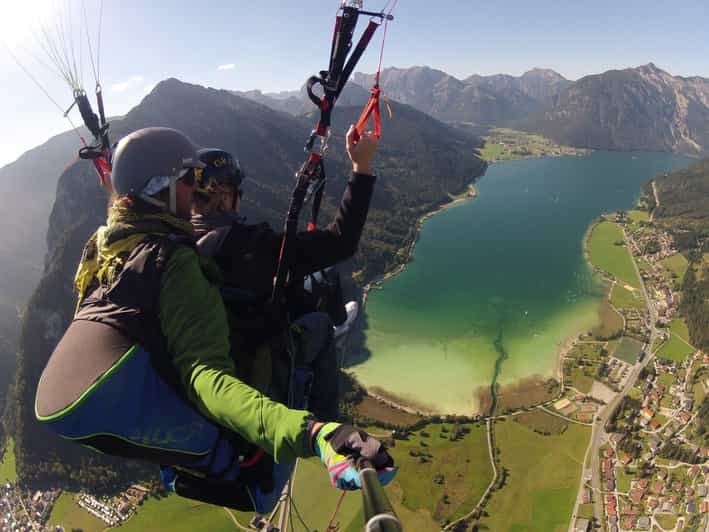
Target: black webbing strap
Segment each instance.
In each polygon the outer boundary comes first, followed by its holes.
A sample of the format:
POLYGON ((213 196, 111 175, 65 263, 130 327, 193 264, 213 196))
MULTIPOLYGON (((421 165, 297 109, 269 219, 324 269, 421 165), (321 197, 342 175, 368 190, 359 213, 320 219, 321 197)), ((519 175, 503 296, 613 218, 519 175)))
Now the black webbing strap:
POLYGON ((349 59, 340 76, 336 95, 338 98, 361 56, 364 52, 374 34, 374 33, 380 24, 371 19, 368 25, 361 37, 357 45, 353 51, 349 59))
POLYGON ((83 91, 75 94, 75 101, 84 123, 87 128, 96 139, 101 139, 101 127, 98 116, 93 111, 89 101, 85 93, 83 91))
POLYGON ((272 294, 272 303, 280 304, 282 299, 290 268, 289 263, 290 244, 294 239, 298 229, 299 217, 310 186, 323 178, 324 167, 322 163, 322 156, 312 152, 308 159, 297 173, 297 180, 291 196, 291 200, 285 222, 284 235, 282 240, 272 294))

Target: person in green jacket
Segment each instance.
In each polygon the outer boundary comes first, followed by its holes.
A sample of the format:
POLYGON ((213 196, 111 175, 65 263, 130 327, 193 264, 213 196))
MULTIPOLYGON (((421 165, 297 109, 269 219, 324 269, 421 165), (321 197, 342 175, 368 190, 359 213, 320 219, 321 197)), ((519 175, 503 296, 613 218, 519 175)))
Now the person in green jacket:
POLYGON ((50 357, 37 386, 35 410, 37 419, 61 436, 108 454, 141 459, 168 466, 163 480, 179 494, 227 506, 264 512, 272 502, 273 481, 259 472, 264 453, 277 463, 291 463, 297 458, 317 454, 328 468, 333 484, 346 490, 358 487, 355 460, 368 458, 380 471, 384 483, 396 474, 391 457, 376 439, 349 426, 315 419, 309 411, 292 409, 274 401, 238 379, 230 351, 226 312, 217 286, 218 270, 196 255, 190 214, 196 169, 202 167, 193 144, 183 133, 170 128, 145 128, 122 138, 115 151, 112 184, 116 196, 109 210, 107 224, 99 228, 86 245, 74 280, 78 299, 75 317, 50 357))

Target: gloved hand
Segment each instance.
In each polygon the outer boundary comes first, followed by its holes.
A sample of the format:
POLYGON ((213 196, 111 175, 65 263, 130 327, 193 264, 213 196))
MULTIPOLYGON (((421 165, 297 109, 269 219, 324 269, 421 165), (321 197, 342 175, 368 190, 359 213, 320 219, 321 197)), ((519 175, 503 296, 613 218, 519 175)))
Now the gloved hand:
POLYGON ((343 490, 355 490, 361 488, 361 481, 356 466, 358 459, 362 458, 368 460, 377 471, 380 483, 384 486, 393 479, 397 471, 393 459, 387 452, 383 444, 365 432, 348 425, 331 422, 324 425, 319 431, 315 439, 313 447, 316 453, 327 468, 333 486, 343 490))

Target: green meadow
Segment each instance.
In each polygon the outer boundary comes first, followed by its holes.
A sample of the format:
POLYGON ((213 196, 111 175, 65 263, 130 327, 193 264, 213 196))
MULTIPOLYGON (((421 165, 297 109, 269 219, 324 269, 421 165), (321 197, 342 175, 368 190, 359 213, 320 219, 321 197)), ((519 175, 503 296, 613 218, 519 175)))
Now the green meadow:
POLYGON ((666 359, 679 362, 684 362, 688 356, 694 353, 695 349, 689 345, 676 334, 671 334, 669 340, 664 343, 657 353, 657 356, 666 359))
POLYGON ((7 439, 7 448, 3 457, 0 463, 0 484, 2 484, 15 481, 17 477, 16 472, 16 463, 14 451, 14 441, 10 438, 7 439))
POLYGON ((677 276, 677 279, 680 285, 683 281, 688 267, 688 260, 680 253, 676 253, 676 254, 661 260, 660 263, 672 273, 677 276))
POLYGON ((621 284, 616 283, 612 288, 611 297, 611 303, 617 308, 633 308, 644 309, 647 307, 639 289, 629 290, 621 284))
POLYGON ((431 526, 445 519, 454 520, 470 512, 477 504, 492 478, 492 468, 489 458, 485 425, 463 425, 469 432, 456 441, 449 440, 455 427, 451 424, 432 424, 410 436, 408 440, 397 440, 395 447, 390 450, 400 468, 395 483, 400 490, 400 504, 415 515, 416 521, 407 523, 407 518, 402 515, 405 530, 418 530, 417 524, 422 519, 420 510, 424 509, 431 526))
POLYGON ((588 251, 591 261, 595 266, 617 278, 621 282, 639 290, 640 284, 629 252, 624 243, 623 233, 619 226, 612 222, 604 221, 597 224, 593 229, 588 242, 588 251))
POLYGON ((634 364, 638 359, 642 347, 642 343, 632 338, 624 337, 613 353, 613 356, 629 364, 634 364))
POLYGON ((488 530, 565 532, 568 528, 580 480, 583 459, 590 435, 590 428, 572 423, 561 435, 543 436, 515 421, 509 420, 503 422, 497 422, 495 426, 496 443, 499 448, 502 465, 508 470, 508 478, 504 487, 494 493, 485 511, 490 515, 481 519, 480 525, 488 530))

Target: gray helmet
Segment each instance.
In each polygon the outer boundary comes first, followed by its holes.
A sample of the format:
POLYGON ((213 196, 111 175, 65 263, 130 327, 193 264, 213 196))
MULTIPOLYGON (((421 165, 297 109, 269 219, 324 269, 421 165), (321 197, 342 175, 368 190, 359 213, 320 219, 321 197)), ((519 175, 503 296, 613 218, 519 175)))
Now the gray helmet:
MULTIPOLYGON (((111 178, 114 191, 119 195, 133 195, 163 207, 167 206, 162 202, 158 202, 150 197, 170 186, 172 196, 174 196, 174 183, 184 175, 186 169, 206 167, 198 158, 197 149, 190 139, 178 130, 162 127, 151 127, 138 130, 121 139, 114 153, 111 178)), ((170 205, 170 210, 174 212, 174 205, 170 205)), ((172 204, 175 198, 171 198, 172 204)))

